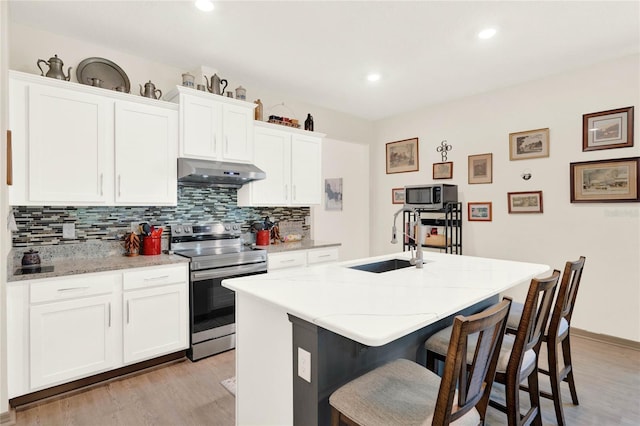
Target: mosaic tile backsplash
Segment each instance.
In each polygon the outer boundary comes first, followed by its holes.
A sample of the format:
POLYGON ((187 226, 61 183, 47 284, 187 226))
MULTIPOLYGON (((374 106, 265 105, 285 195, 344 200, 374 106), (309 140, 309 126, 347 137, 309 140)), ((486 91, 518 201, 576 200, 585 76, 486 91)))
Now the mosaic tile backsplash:
MULTIPOLYGON (((151 206, 137 207, 59 207, 53 206, 33 207, 17 206, 12 209, 19 229, 11 235, 13 248, 77 244, 95 242, 97 240, 118 241, 130 230, 132 222, 146 222, 157 227, 165 227, 180 223, 232 222, 241 223, 243 232, 248 232, 252 223, 268 216, 289 227, 299 229, 304 238, 309 238, 310 228, 305 220, 310 214, 310 207, 266 207, 254 208, 237 206, 237 190, 229 188, 217 188, 178 186, 178 206, 162 207, 151 206), (76 236, 72 239, 63 238, 62 227, 63 223, 75 223, 76 236)), ((162 236, 167 239, 168 232, 162 236)))

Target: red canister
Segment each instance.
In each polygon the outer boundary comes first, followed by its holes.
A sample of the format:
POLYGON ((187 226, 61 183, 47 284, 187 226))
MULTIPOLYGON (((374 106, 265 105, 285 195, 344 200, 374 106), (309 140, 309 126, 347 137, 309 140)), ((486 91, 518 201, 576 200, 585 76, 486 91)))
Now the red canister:
POLYGON ((157 255, 161 254, 161 238, 157 237, 145 236, 143 239, 143 255, 157 255))
POLYGON ((270 231, 268 230, 259 230, 261 231, 257 231, 256 240, 256 245, 261 246, 265 246, 270 244, 270 231))

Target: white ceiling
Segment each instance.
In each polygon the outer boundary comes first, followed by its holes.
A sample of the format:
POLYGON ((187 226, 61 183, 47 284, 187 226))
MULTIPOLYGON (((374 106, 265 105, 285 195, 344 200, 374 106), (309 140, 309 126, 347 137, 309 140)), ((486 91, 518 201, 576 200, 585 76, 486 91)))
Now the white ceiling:
POLYGON ((551 1, 547 2, 493 1, 250 1, 215 1, 216 9, 208 14, 196 10, 191 1, 41 1, 10 0, 10 20, 52 32, 78 38, 187 70, 203 65, 217 68, 221 77, 232 76, 234 81, 245 81, 304 101, 372 120, 400 114, 420 107, 516 84, 613 58, 640 52, 640 1, 551 1), (499 32, 492 40, 479 40, 475 35, 486 26, 495 26, 499 32), (382 74, 381 82, 371 83, 364 78, 371 70, 382 74))

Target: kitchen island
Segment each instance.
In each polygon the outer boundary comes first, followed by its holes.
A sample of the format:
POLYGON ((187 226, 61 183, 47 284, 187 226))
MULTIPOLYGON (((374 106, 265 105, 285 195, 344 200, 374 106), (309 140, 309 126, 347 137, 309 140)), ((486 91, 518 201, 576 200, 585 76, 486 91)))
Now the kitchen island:
POLYGON ((236 370, 237 380, 236 403, 236 425, 324 425, 329 423, 328 396, 339 386, 391 359, 403 357, 421 362, 424 357, 422 342, 433 333, 451 324, 454 314, 476 312, 496 302, 500 293, 549 270, 547 265, 435 253, 424 253, 426 263, 422 269, 411 267, 376 274, 350 267, 393 259, 410 259, 407 252, 340 263, 272 272, 268 274, 225 280, 222 285, 236 291, 236 370))

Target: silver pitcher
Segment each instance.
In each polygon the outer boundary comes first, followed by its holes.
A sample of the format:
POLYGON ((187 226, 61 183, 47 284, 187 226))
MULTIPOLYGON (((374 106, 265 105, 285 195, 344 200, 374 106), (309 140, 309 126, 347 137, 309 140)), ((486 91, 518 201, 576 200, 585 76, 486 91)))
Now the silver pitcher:
POLYGON ((219 95, 223 94, 228 84, 227 79, 221 79, 215 74, 209 79, 205 76, 204 76, 208 91, 214 94, 218 94, 219 95), (224 84, 222 88, 221 89, 221 84, 224 84))
POLYGON ((64 75, 63 66, 63 61, 57 57, 57 53, 54 56, 47 61, 40 59, 37 61, 37 65, 41 72, 41 76, 45 76, 48 77, 62 80, 69 81, 71 76, 70 71, 73 67, 68 67, 68 71, 66 76, 64 75), (41 62, 49 66, 49 70, 47 71, 46 76, 40 65, 41 62))
POLYGON ((141 96, 150 98, 155 99, 160 99, 162 96, 162 92, 160 89, 156 89, 154 84, 150 81, 147 83, 145 83, 144 89, 144 93, 143 90, 141 83, 140 86, 140 94, 141 96))

